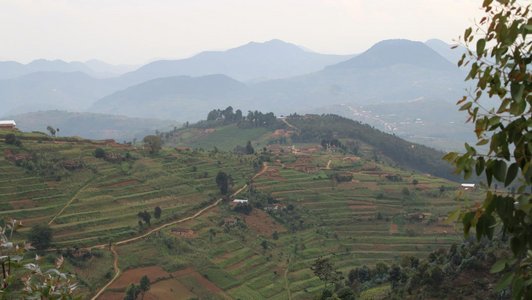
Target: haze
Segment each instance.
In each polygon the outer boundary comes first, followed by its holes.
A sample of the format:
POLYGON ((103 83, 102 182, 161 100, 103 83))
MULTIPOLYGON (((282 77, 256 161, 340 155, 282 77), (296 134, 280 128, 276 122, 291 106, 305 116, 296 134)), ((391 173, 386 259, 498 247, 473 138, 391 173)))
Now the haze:
POLYGON ((372 1, 368 0, 340 1, 312 0, 303 1, 289 0, 250 1, 244 0, 217 1, 211 0, 183 1, 158 0, 144 1, 117 0, 113 1, 95 0, 14 1, 0 0, 0 40, 2 44, 0 60, 13 60, 25 63, 38 58, 84 61, 94 58, 117 64, 140 64, 159 58, 184 58, 205 50, 223 50, 252 41, 264 41, 276 38, 292 42, 322 53, 346 54, 359 53, 380 40, 392 38, 404 38, 423 41, 432 38, 438 38, 451 43, 481 12, 478 8, 478 1, 466 0, 412 0, 404 1, 390 0, 372 1))

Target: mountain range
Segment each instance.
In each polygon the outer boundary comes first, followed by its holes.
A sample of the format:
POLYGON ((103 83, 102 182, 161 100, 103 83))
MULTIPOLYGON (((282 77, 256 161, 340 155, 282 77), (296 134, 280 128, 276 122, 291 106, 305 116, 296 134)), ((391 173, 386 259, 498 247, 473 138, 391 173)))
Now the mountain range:
MULTIPOLYGON (((113 67, 98 61, 83 63, 39 60, 26 65, 10 62, 0 62, 0 97, 0 116, 10 115, 39 110, 52 110, 57 109, 80 112, 85 111, 134 117, 170 119, 182 122, 201 120, 212 107, 237 106, 245 110, 273 111, 278 114, 315 111, 326 106, 348 104, 356 106, 411 102, 417 99, 437 100, 453 103, 462 95, 465 87, 463 80, 465 74, 452 62, 463 49, 450 50, 450 46, 439 40, 430 40, 425 43, 406 40, 387 40, 379 42, 364 52, 357 55, 326 55, 312 52, 296 45, 277 40, 262 43, 251 43, 224 51, 209 51, 200 53, 187 59, 155 61, 125 74, 107 78, 95 78, 94 72, 111 72, 113 67)), ((423 114, 435 112, 428 106, 423 114)))

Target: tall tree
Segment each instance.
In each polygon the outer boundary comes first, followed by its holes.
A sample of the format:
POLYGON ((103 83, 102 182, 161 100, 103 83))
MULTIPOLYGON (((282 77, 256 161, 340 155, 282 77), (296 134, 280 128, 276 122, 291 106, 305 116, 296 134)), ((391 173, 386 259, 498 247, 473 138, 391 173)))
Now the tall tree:
POLYGON ((219 171, 217 175, 215 181, 216 179, 216 183, 219 188, 222 195, 227 195, 230 189, 230 187, 232 183, 232 179, 229 175, 222 171, 219 171))
POLYGON ((149 278, 145 275, 140 279, 139 286, 139 287, 142 293, 142 299, 143 299, 145 294, 150 288, 150 283, 149 278))
POLYGON ((532 168, 530 164, 532 156, 531 134, 532 122, 532 98, 530 94, 532 86, 531 64, 532 40, 529 36, 532 32, 531 3, 526 1, 506 0, 484 0, 482 6, 485 14, 477 25, 467 28, 460 40, 469 49, 458 63, 459 66, 468 66, 469 70, 466 80, 474 80, 475 89, 458 102, 461 111, 467 111, 470 122, 474 123, 478 146, 489 145, 488 153, 482 153, 473 146, 465 144, 465 154, 451 152, 444 157, 454 163, 457 173, 463 173, 466 179, 474 173, 486 179, 487 189, 484 204, 458 211, 454 215, 461 218, 466 235, 474 226, 478 238, 485 236, 492 238, 499 217, 502 227, 502 231, 510 235, 510 246, 515 258, 499 262, 493 270, 494 272, 509 269, 514 270, 506 274, 501 283, 501 288, 512 282, 513 297, 532 299, 532 203, 531 194, 532 168), (515 192, 491 188, 494 180, 503 183, 505 187, 513 185, 517 188, 515 192), (491 108, 484 101, 485 97, 493 98, 497 103, 496 107, 491 108))
POLYGON ((148 150, 150 154, 155 154, 159 152, 161 150, 162 146, 162 141, 159 135, 149 135, 143 138, 144 145, 148 150))

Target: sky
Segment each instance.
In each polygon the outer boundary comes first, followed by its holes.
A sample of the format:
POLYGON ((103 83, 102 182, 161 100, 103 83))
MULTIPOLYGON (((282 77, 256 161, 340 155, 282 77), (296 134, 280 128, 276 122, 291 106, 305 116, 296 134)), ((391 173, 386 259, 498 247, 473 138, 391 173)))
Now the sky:
POLYGON ((141 64, 160 58, 172 59, 185 58, 205 50, 224 50, 245 44, 251 41, 260 42, 278 38, 321 53, 338 54, 352 54, 361 52, 382 39, 401 38, 422 41, 432 38, 438 38, 450 43, 454 40, 483 13, 479 10, 482 0, 245 0, 14 0, 0 0, 0 60, 13 60, 25 63, 40 58, 70 61, 85 61, 91 59, 98 59, 115 64, 141 64))

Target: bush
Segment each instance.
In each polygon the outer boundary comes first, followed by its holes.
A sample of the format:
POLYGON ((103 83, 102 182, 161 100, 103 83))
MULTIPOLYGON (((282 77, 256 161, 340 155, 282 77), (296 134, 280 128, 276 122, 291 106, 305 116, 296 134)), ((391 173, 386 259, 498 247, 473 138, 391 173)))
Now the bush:
POLYGON ((9 133, 11 134, 7 134, 4 139, 6 144, 14 145, 20 147, 22 145, 21 141, 17 137, 15 134, 9 133))
POLYGON ((97 158, 104 158, 106 154, 105 150, 101 148, 96 148, 94 152, 94 156, 97 158))

